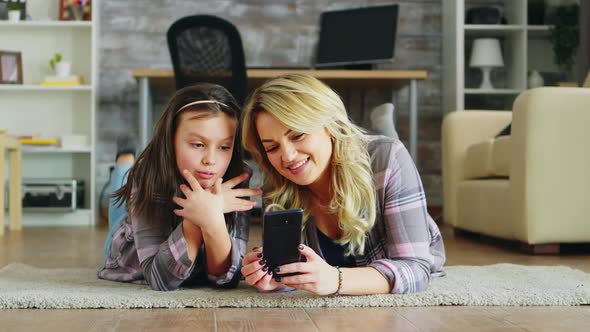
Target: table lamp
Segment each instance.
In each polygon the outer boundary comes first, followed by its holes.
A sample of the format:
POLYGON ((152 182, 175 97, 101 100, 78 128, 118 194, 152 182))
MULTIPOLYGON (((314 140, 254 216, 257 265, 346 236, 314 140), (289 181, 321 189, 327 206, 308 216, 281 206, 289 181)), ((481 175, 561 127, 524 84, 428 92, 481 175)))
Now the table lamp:
POLYGON ((499 40, 494 38, 479 38, 474 40, 470 60, 470 67, 481 67, 483 74, 483 78, 480 89, 494 89, 490 80, 490 73, 492 68, 504 66, 499 40))

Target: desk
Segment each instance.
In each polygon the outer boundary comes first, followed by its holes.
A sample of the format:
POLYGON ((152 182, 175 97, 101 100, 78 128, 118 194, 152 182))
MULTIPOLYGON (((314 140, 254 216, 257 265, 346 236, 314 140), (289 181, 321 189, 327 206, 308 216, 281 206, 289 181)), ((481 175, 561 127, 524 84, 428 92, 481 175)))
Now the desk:
MULTIPOLYGON (((418 94, 417 81, 427 79, 427 72, 420 70, 290 70, 268 69, 249 69, 247 73, 250 88, 257 87, 270 78, 280 75, 294 73, 309 74, 334 87, 388 88, 396 90, 409 85, 409 151, 415 162, 417 162, 418 116, 418 94)), ((152 101, 150 89, 151 84, 157 85, 174 86, 174 73, 172 69, 137 69, 132 71, 132 75, 139 81, 139 120, 140 144, 144 147, 148 144, 149 117, 151 113, 152 101)))
POLYGON ((4 196, 5 192, 4 186, 5 182, 5 150, 9 151, 9 210, 10 220, 9 224, 10 230, 22 230, 22 154, 20 142, 12 138, 0 134, 0 209, 1 217, 0 230, 0 237, 4 234, 5 219, 4 221, 5 213, 4 206, 5 200, 4 196))

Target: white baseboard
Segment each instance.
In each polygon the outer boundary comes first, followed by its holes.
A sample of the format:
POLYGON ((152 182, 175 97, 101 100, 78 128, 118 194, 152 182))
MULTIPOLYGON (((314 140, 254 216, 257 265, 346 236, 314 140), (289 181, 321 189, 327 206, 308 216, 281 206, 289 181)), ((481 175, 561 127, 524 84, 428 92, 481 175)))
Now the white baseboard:
MULTIPOLYGON (((92 226, 91 209, 79 209, 71 212, 39 212, 23 211, 23 227, 54 226, 92 226)), ((5 215, 5 225, 8 225, 9 221, 9 216, 7 212, 5 215)))

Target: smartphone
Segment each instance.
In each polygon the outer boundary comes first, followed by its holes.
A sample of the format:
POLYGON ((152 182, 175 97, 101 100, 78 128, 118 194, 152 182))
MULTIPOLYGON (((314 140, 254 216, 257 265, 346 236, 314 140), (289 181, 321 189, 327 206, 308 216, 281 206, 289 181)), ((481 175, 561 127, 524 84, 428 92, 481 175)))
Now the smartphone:
MULTIPOLYGON (((263 255, 271 272, 276 267, 282 265, 301 261, 301 256, 297 247, 301 242, 303 209, 287 210, 268 212, 263 215, 263 255)), ((283 277, 296 274, 279 274, 275 276, 283 277)))

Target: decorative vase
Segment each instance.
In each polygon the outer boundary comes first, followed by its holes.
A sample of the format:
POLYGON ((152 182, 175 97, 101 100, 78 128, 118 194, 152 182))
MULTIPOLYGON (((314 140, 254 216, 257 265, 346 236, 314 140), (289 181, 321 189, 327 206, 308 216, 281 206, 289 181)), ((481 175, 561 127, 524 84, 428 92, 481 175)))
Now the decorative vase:
POLYGON ((8 13, 8 21, 11 22, 19 22, 20 20, 21 13, 20 10, 9 10, 8 13))
POLYGON ((544 80, 543 78, 537 70, 532 70, 528 78, 528 88, 533 88, 540 87, 544 85, 544 80))
POLYGON ((60 61, 55 64, 55 72, 56 76, 61 77, 65 77, 70 75, 71 65, 69 62, 65 61, 60 61))

